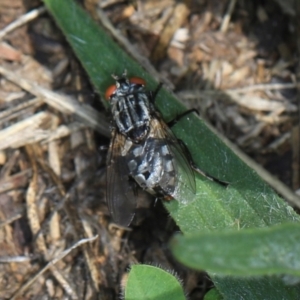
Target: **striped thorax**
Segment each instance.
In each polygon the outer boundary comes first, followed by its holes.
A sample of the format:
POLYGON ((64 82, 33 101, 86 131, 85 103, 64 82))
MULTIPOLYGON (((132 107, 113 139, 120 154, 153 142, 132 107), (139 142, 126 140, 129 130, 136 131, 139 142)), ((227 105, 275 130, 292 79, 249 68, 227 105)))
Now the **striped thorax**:
POLYGON ((121 77, 116 79, 116 85, 113 86, 114 90, 110 97, 111 109, 113 117, 119 132, 134 142, 138 142, 144 139, 147 135, 149 131, 149 125, 151 118, 151 114, 153 114, 154 110, 153 104, 149 100, 149 96, 144 87, 144 83, 143 79, 134 77, 134 78, 121 77))

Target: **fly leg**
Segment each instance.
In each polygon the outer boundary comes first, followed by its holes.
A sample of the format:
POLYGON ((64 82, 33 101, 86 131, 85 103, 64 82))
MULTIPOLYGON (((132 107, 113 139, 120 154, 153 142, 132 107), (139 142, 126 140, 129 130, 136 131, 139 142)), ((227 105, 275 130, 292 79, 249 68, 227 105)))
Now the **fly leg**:
MULTIPOLYGON (((185 112, 181 114, 180 114, 171 121, 166 124, 170 127, 171 127, 175 125, 180 119, 189 114, 193 112, 195 112, 198 116, 199 114, 199 113, 197 109, 193 108, 194 109, 190 109, 185 112)), ((153 91, 149 91, 149 95, 152 102, 154 105, 155 99, 156 97, 163 84, 164 83, 159 83, 155 90, 153 91)))
POLYGON ((226 182, 219 179, 210 175, 203 171, 192 161, 190 161, 190 164, 193 169, 198 173, 206 178, 219 184, 225 187, 227 187, 229 184, 229 182, 226 182))
POLYGON ((194 109, 190 109, 181 114, 180 114, 172 120, 167 123, 168 126, 171 127, 172 127, 185 116, 189 114, 195 112, 198 116, 199 114, 199 113, 197 109, 193 108, 194 109))
MULTIPOLYGON (((218 183, 226 187, 229 183, 222 181, 208 174, 200 169, 194 162, 191 155, 189 150, 182 140, 178 139, 178 143, 179 143, 187 158, 190 165, 194 170, 195 171, 206 178, 210 180, 218 183)), ((197 109, 193 108, 194 109, 190 109, 179 115, 171 121, 166 124, 170 127, 171 127, 175 125, 180 119, 189 114, 194 112, 198 115, 199 113, 197 109)))
POLYGON ((195 164, 190 153, 190 152, 187 147, 183 142, 182 140, 178 139, 178 142, 182 148, 188 160, 190 165, 194 170, 195 171, 204 177, 221 185, 225 187, 226 187, 230 184, 227 182, 225 182, 219 179, 214 177, 203 171, 195 164))
POLYGON ((154 104, 155 100, 156 97, 163 84, 164 83, 159 83, 155 90, 154 91, 150 91, 148 92, 152 103, 154 104))

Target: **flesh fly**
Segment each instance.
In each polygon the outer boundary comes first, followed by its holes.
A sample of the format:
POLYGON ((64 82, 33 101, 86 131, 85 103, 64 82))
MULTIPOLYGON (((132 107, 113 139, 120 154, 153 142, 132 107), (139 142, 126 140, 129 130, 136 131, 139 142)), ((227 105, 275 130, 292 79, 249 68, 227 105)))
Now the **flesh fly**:
POLYGON ((108 88, 105 95, 106 99, 110 101, 112 117, 112 137, 107 158, 107 199, 109 210, 115 222, 123 226, 127 226, 132 222, 137 205, 139 187, 156 197, 169 201, 174 198, 185 203, 191 197, 187 195, 195 194, 196 188, 194 173, 188 157, 187 151, 183 145, 174 135, 168 126, 163 120, 154 106, 156 92, 146 90, 144 80, 138 77, 128 78, 125 71, 121 77, 113 76, 116 84, 108 88))

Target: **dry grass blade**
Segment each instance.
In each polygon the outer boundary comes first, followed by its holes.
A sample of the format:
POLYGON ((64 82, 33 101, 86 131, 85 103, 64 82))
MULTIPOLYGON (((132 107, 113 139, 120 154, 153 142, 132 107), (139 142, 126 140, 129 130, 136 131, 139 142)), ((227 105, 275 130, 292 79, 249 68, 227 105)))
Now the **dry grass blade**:
POLYGON ((80 103, 74 99, 54 92, 40 86, 16 75, 16 72, 12 72, 0 66, 0 73, 4 76, 9 80, 18 85, 24 89, 38 97, 42 98, 44 102, 61 112, 67 114, 72 114, 76 116, 86 124, 95 130, 104 135, 110 137, 109 125, 105 119, 104 115, 98 112, 88 105, 80 103))
MULTIPOLYGON (((17 220, 21 218, 23 216, 20 214, 18 214, 12 217, 7 220, 4 220, 6 221, 0 223, 0 228, 4 226, 12 223, 17 220)), ((1 186, 1 182, 0 184, 1 186)))
POLYGON ((85 125, 78 122, 74 122, 67 125, 61 125, 51 132, 49 134, 45 139, 41 141, 42 144, 46 144, 54 140, 62 138, 68 136, 72 133, 80 130, 81 129, 85 128, 85 125))
POLYGON ((5 193, 3 192, 9 191, 15 189, 23 188, 27 186, 29 179, 32 173, 32 171, 31 169, 27 169, 11 176, 5 177, 4 178, 0 180, 0 193, 5 193))
POLYGON ((228 28, 233 11, 235 7, 236 3, 237 0, 230 0, 230 1, 227 12, 226 12, 225 16, 222 21, 221 28, 220 27, 221 32, 226 32, 228 28))
POLYGON ((15 148, 23 146, 27 144, 40 141, 49 136, 52 129, 52 124, 57 122, 57 117, 51 113, 45 112, 40 112, 26 119, 16 123, 0 131, 0 150, 6 149, 10 147, 15 148))
POLYGON ((2 257, 4 256, 0 257, 0 263, 17 263, 28 262, 32 261, 32 258, 24 256, 8 257, 2 257))
POLYGON ((26 113, 38 108, 39 107, 43 104, 43 101, 38 98, 35 98, 20 104, 8 109, 1 112, 0 113, 0 126, 2 126, 2 124, 15 118, 22 114, 26 114, 26 113))
POLYGON ((11 23, 0 31, 0 40, 7 34, 12 31, 21 26, 36 18, 45 12, 46 12, 46 8, 44 6, 39 8, 38 8, 31 11, 26 14, 23 15, 19 18, 13 22, 11 23))
MULTIPOLYGON (((263 111, 274 111, 281 110, 291 112, 297 112, 297 106, 287 101, 278 101, 255 96, 250 96, 246 93, 252 88, 246 86, 244 94, 244 88, 239 89, 225 90, 214 90, 192 91, 182 91, 178 93, 178 96, 187 103, 190 107, 196 107, 200 103, 198 99, 209 98, 214 98, 222 96, 222 97, 231 102, 234 102, 242 107, 252 110, 263 111)), ((262 86, 252 86, 253 90, 262 88, 262 86)), ((295 85, 294 84, 287 86, 290 88, 295 87, 295 85)), ((283 86, 277 86, 278 89, 283 86)), ((270 86, 268 87, 271 89, 273 88, 270 86)))
POLYGON ((239 93, 244 93, 261 90, 265 91, 268 90, 274 90, 289 89, 293 89, 299 87, 299 84, 297 83, 272 83, 270 84, 258 84, 244 87, 232 89, 225 90, 225 91, 239 93))
POLYGON ((228 93, 231 97, 232 100, 242 107, 244 107, 251 110, 264 111, 273 111, 277 110, 282 109, 285 111, 297 111, 297 107, 294 105, 286 101, 282 102, 266 99, 260 97, 250 96, 246 95, 242 96, 239 94, 232 92, 228 92, 228 93))
MULTIPOLYGON (((92 242, 98 238, 98 236, 93 236, 95 237, 80 240, 71 247, 64 251, 59 255, 48 263, 41 271, 29 280, 26 284, 22 286, 18 292, 11 298, 11 300, 15 300, 27 290, 34 282, 48 270, 53 267, 56 263, 63 259, 66 256, 73 250, 77 248, 86 243, 88 243, 92 242)), ((77 295, 75 294, 71 295, 69 294, 72 298, 73 299, 78 299, 77 295)))

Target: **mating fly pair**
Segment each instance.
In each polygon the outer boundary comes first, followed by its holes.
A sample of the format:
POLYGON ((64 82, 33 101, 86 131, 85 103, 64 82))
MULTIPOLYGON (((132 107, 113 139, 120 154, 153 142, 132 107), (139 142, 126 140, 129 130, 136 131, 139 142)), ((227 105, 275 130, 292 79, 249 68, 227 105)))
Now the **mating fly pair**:
POLYGON ((115 222, 127 227, 133 219, 137 204, 137 198, 138 186, 154 196, 166 200, 176 199, 185 203, 196 191, 195 179, 189 158, 189 154, 181 142, 174 135, 154 107, 155 97, 160 87, 154 92, 145 90, 145 81, 139 77, 127 78, 125 71, 122 77, 112 76, 116 80, 116 84, 108 88, 105 95, 106 99, 110 101, 112 115, 113 119, 112 136, 107 159, 107 198, 109 210, 115 222))

